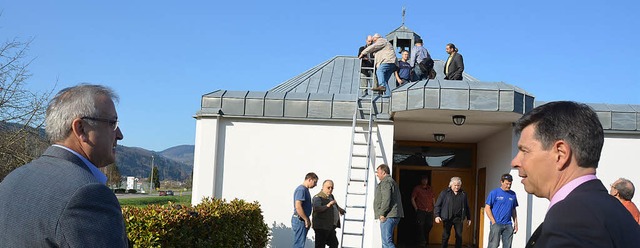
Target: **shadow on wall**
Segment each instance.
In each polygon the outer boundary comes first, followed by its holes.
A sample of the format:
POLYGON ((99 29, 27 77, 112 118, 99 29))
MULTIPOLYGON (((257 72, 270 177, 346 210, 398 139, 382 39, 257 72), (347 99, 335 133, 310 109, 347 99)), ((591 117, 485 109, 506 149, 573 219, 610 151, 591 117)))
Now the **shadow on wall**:
MULTIPOLYGON (((293 233, 292 228, 287 226, 283 223, 278 224, 274 221, 271 226, 271 235, 270 248, 291 248, 293 241, 293 233)), ((305 245, 305 248, 314 248, 314 243, 312 239, 307 238, 305 245)))

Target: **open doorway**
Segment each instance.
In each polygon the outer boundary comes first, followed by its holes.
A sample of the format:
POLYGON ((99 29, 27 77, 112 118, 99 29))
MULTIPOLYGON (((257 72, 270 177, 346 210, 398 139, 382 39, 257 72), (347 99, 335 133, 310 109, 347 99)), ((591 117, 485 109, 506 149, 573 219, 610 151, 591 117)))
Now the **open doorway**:
MULTIPOLYGON (((470 247, 475 247, 476 241, 474 237, 478 229, 477 217, 478 213, 475 211, 477 203, 477 186, 475 169, 476 165, 476 144, 458 144, 411 142, 396 142, 397 147, 394 147, 394 168, 393 177, 398 183, 400 188, 405 216, 400 222, 396 230, 396 241, 399 247, 414 247, 418 242, 418 228, 416 220, 416 212, 413 208, 411 201, 411 195, 414 187, 419 184, 423 175, 427 176, 436 201, 441 191, 448 188, 451 177, 461 177, 463 184, 462 189, 467 192, 472 222, 471 227, 464 225, 463 232, 463 245, 470 247)), ((443 225, 434 222, 429 235, 429 245, 437 245, 442 244, 443 225)), ((452 245, 456 242, 453 229, 448 243, 452 245)))

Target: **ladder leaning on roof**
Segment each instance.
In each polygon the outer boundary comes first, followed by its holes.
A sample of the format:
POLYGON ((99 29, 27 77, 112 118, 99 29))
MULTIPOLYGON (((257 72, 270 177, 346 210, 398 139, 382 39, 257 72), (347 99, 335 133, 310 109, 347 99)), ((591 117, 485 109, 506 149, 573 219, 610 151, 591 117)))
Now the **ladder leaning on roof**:
POLYGON ((367 205, 367 189, 370 167, 375 161, 375 148, 372 142, 372 136, 375 118, 374 107, 374 99, 378 97, 371 93, 375 75, 373 67, 361 67, 361 70, 369 73, 361 73, 360 80, 366 80, 367 85, 359 87, 357 100, 352 121, 352 135, 351 140, 347 184, 346 198, 344 203, 346 212, 343 218, 342 226, 341 247, 363 247, 364 243, 365 224, 367 205), (362 90, 367 94, 361 94, 362 90))

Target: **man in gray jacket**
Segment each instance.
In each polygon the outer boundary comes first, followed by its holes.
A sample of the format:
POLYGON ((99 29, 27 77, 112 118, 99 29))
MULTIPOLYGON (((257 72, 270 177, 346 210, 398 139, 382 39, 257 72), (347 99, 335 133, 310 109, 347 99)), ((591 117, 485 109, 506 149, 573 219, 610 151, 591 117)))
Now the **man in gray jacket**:
POLYGON ((128 247, 128 241, 121 209, 115 194, 105 185, 107 177, 97 169, 115 163, 115 150, 118 140, 124 139, 118 124, 118 117, 114 104, 118 98, 112 90, 104 86, 83 84, 61 90, 50 102, 46 112, 46 133, 52 144, 41 157, 11 172, 0 184, 0 247, 128 247))
POLYGON ((386 164, 382 164, 377 167, 376 174, 380 181, 376 188, 374 200, 374 211, 375 215, 380 221, 382 244, 382 248, 395 247, 393 240, 393 231, 400 219, 404 217, 403 208, 399 188, 396 182, 391 177, 389 168, 386 164))

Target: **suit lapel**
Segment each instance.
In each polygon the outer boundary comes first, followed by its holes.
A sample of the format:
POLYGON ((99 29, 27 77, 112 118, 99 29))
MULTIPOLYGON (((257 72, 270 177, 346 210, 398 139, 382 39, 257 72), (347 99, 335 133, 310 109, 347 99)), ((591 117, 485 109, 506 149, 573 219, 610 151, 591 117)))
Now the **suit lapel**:
POLYGON ((531 248, 535 246, 540 235, 542 231, 544 223, 541 223, 537 229, 534 232, 527 242, 525 248, 531 248))

